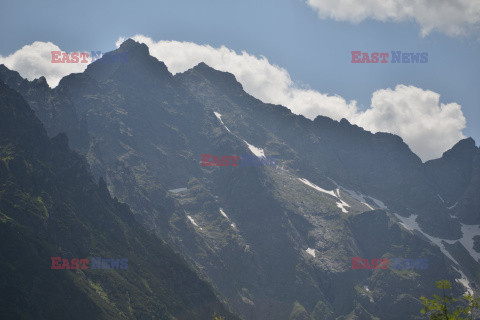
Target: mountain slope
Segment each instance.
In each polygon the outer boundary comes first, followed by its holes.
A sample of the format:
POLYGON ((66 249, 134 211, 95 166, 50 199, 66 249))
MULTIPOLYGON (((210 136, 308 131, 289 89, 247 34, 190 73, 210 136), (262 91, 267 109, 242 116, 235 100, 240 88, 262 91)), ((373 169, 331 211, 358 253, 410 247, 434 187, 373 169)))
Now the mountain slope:
POLYGON ((446 203, 451 213, 459 218, 463 222, 467 224, 480 224, 480 198, 478 195, 480 188, 480 148, 475 147, 475 143, 471 137, 458 142, 454 147, 443 154, 443 156, 439 159, 429 161, 425 164, 427 174, 442 200, 446 203))
POLYGON ((128 40, 111 54, 126 52, 133 57, 127 64, 91 64, 84 73, 66 76, 52 94, 72 102, 76 113, 86 122, 91 142, 86 154, 94 175, 104 178, 112 194, 131 206, 137 219, 153 230, 211 281, 232 307, 248 319, 287 319, 305 315, 316 319, 328 314, 332 317, 355 315, 361 319, 374 315, 383 319, 405 319, 417 315, 420 305, 416 298, 433 288, 435 279, 450 279, 459 293, 464 288, 454 281, 462 277, 443 245, 433 245, 428 237, 400 220, 417 214, 421 229, 447 240, 460 238, 462 227, 438 197, 420 160, 398 136, 382 133, 372 134, 343 120, 338 122, 321 116, 312 121, 293 114, 285 107, 266 104, 246 94, 233 75, 215 70, 204 64, 172 77, 163 63, 150 56, 145 45, 128 40), (351 270, 351 257, 386 258, 394 256, 408 258, 428 258, 435 267, 430 270, 351 270), (257 155, 263 153, 267 156, 279 156, 278 167, 201 167, 201 155, 257 155))
MULTIPOLYGON (((224 90, 225 73, 213 69, 201 63, 194 68, 176 77, 183 87, 201 102, 224 115, 224 122, 233 131, 241 132, 242 136, 255 145, 268 147, 272 152, 281 152, 283 158, 300 169, 307 163, 311 166, 304 171, 311 175, 311 167, 317 172, 327 173, 330 178, 342 183, 347 187, 383 200, 388 207, 402 215, 409 215, 416 212, 420 217, 419 222, 425 230, 448 239, 454 239, 460 237, 460 225, 451 220, 448 210, 431 187, 423 166, 420 160, 397 135, 382 133, 373 134, 349 123, 344 119, 338 122, 319 115, 313 122, 301 116, 294 115, 287 108, 263 103, 245 93, 239 84, 231 86, 232 90, 224 90), (235 110, 249 110, 240 116, 235 110), (294 151, 298 155, 296 159, 289 157, 294 151), (285 144, 290 149, 285 155, 285 144)), ((234 78, 228 82, 236 82, 234 78)))
POLYGON ((63 133, 49 140, 43 126, 20 95, 0 81, 0 231, 2 245, 0 251, 0 280, 1 292, 0 318, 5 319, 21 318, 30 319, 62 319, 66 317, 76 319, 90 318, 103 319, 212 319, 215 312, 232 319, 237 319, 224 308, 206 283, 198 279, 195 273, 159 239, 145 230, 135 219, 127 206, 111 198, 103 180, 96 184, 89 173, 88 165, 82 157, 69 149, 67 138, 63 133), (51 257, 61 257, 66 259, 99 257, 116 259, 121 258, 128 259, 128 269, 108 270, 86 269, 51 270, 51 257))

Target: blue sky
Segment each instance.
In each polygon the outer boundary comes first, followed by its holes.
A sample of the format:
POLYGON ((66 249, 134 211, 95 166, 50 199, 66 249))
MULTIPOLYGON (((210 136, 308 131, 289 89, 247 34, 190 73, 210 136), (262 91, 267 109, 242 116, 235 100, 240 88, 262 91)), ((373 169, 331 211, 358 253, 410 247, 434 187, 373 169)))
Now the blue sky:
MULTIPOLYGON (((463 134, 480 142, 480 45, 478 29, 468 30, 467 35, 447 35, 443 30, 434 30, 425 36, 421 35, 421 26, 412 18, 399 22, 366 19, 358 23, 319 17, 313 7, 301 0, 252 0, 234 1, 227 0, 191 1, 86 1, 77 2, 40 1, 3 1, 0 5, 0 55, 6 57, 23 47, 36 41, 51 42, 67 52, 87 50, 109 51, 116 48, 115 43, 119 38, 141 34, 155 41, 173 40, 211 46, 217 48, 223 45, 239 54, 242 50, 256 57, 266 56, 269 63, 285 69, 297 88, 310 88, 324 94, 336 94, 348 101, 356 100, 359 111, 369 108, 374 91, 390 88, 394 89, 397 84, 412 86, 440 94, 440 103, 455 103, 460 105, 467 122, 463 134), (367 52, 389 52, 396 50, 411 52, 428 52, 428 64, 354 64, 350 62, 352 49, 367 52)), ((398 132, 410 145, 407 137, 398 132)))

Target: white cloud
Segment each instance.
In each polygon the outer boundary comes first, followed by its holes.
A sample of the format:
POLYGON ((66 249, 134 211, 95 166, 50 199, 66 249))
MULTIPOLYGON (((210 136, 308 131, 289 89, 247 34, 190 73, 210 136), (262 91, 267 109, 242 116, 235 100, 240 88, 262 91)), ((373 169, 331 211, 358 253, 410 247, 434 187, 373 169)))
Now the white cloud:
MULTIPOLYGON (((62 77, 72 73, 84 72, 88 64, 86 63, 51 63, 52 57, 51 51, 63 51, 56 45, 50 42, 41 42, 37 41, 30 45, 26 45, 9 56, 4 57, 0 55, 0 64, 5 64, 9 69, 17 71, 23 77, 32 80, 41 76, 45 76, 49 85, 53 87, 57 86, 62 77)), ((90 56, 87 60, 90 62, 90 56)))
MULTIPOLYGON (((285 69, 270 63, 267 58, 254 56, 244 52, 238 53, 223 46, 219 48, 187 42, 169 41, 156 41, 141 35, 137 35, 132 38, 149 46, 151 55, 164 62, 172 73, 184 72, 202 61, 216 69, 231 72, 243 86, 246 92, 265 102, 284 105, 297 114, 301 114, 310 119, 314 119, 317 115, 324 115, 336 120, 344 118, 372 132, 382 131, 397 134, 402 137, 412 150, 424 160, 436 158, 464 137, 462 133, 466 122, 459 105, 455 103, 442 104, 438 93, 410 86, 399 85, 393 89, 384 89, 374 92, 370 108, 361 112, 357 107, 356 101, 347 101, 340 96, 324 94, 314 90, 301 88, 294 83, 285 69)), ((18 71, 22 76, 32 80, 44 75, 51 86, 55 86, 62 77, 72 72, 82 72, 87 64, 51 64, 51 50, 61 50, 51 43, 36 42, 30 46, 26 46, 6 58, 0 57, 0 63, 4 63, 11 69, 18 71)), ((120 38, 117 42, 117 47, 125 40, 120 38)))
POLYGON ((307 0, 306 3, 315 10, 321 19, 330 18, 340 21, 349 21, 355 23, 368 19, 372 19, 385 22, 390 21, 396 22, 414 20, 421 26, 421 32, 423 36, 428 35, 433 29, 451 36, 464 35, 470 30, 478 28, 480 21, 480 1, 476 0, 307 0))
POLYGON ((450 148, 463 137, 462 131, 465 127, 466 121, 461 110, 461 106, 456 103, 440 104, 440 94, 428 90, 424 90, 413 86, 397 85, 395 89, 385 89, 374 91, 371 103, 371 107, 364 112, 357 113, 351 120, 355 123, 373 132, 383 131, 397 134, 406 142, 417 155, 426 160, 439 157, 442 153, 450 148))

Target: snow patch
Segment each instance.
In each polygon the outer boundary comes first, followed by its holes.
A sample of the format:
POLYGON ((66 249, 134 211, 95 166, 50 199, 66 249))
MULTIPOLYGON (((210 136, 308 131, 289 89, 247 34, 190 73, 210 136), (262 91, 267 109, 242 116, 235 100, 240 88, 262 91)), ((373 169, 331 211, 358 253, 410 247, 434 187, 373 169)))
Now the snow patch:
POLYGON ((300 178, 297 179, 299 180, 303 183, 318 191, 328 194, 336 198, 338 198, 337 197, 334 191, 329 191, 319 187, 306 179, 300 178))
POLYGON ((193 225, 197 227, 201 230, 203 229, 200 227, 199 226, 195 221, 190 215, 187 215, 187 217, 193 225))
POLYGON ((315 249, 309 248, 307 248, 306 251, 308 254, 315 258, 316 254, 315 253, 315 249))
POLYGON ((478 262, 480 258, 480 253, 476 252, 473 248, 474 244, 473 237, 479 235, 480 235, 480 226, 478 225, 466 225, 461 223, 462 238, 458 240, 466 249, 470 254, 474 260, 478 262))
POLYGON ((446 203, 445 202, 442 197, 438 194, 437 195, 442 202, 442 203, 446 203))
POLYGON ((371 295, 370 289, 369 289, 367 285, 366 285, 363 287, 366 292, 367 292, 367 296, 368 296, 371 303, 374 303, 374 300, 372 296, 371 295))
POLYGON ((454 268, 455 270, 461 274, 461 278, 457 279, 455 279, 456 282, 461 284, 462 285, 463 285, 466 290, 466 293, 473 295, 474 293, 473 289, 471 288, 470 283, 467 278, 465 274, 460 270, 455 267, 454 268))
MULTIPOLYGON (((418 231, 431 241, 433 243, 439 247, 443 254, 453 261, 455 265, 459 266, 459 264, 449 253, 442 242, 445 242, 449 244, 452 244, 458 241, 466 248, 472 257, 477 261, 480 257, 480 253, 475 252, 473 249, 473 237, 479 234, 479 225, 467 225, 461 224, 461 229, 463 236, 460 240, 447 240, 430 236, 423 232, 416 221, 417 215, 412 215, 408 218, 402 217, 395 213, 393 214, 401 221, 400 223, 407 229, 411 231, 416 230, 418 231)), ((464 273, 456 267, 454 265, 454 269, 458 271, 461 275, 461 279, 456 279, 456 282, 462 284, 465 288, 467 293, 473 294, 473 291, 468 280, 468 279, 464 273)))
POLYGON ((362 194, 352 190, 347 189, 341 186, 339 187, 344 191, 351 197, 358 201, 369 208, 369 209, 374 210, 374 208, 367 203, 366 202, 365 198, 366 196, 362 194))
POLYGON ((408 230, 412 231, 418 229, 420 229, 418 224, 416 221, 417 215, 412 215, 408 217, 403 217, 395 213, 394 213, 396 217, 400 220, 400 224, 406 228, 408 230))
POLYGON ((348 213, 348 210, 344 207, 350 207, 350 205, 340 198, 340 192, 338 188, 337 187, 336 192, 337 196, 340 201, 341 202, 336 202, 337 207, 339 207, 342 211, 344 213, 348 213))
POLYGON ((168 192, 175 193, 184 192, 182 191, 186 191, 189 189, 185 188, 176 188, 178 189, 174 189, 168 190, 168 192))
POLYGON ((264 150, 260 148, 258 148, 248 143, 247 141, 243 140, 248 146, 250 150, 253 154, 259 158, 265 158, 264 150))
POLYGON ((452 209, 455 208, 458 203, 459 202, 455 202, 455 204, 450 207, 447 208, 450 210, 452 209))
MULTIPOLYGON (((247 142, 248 141, 242 140, 245 142, 252 153, 259 158, 265 158, 264 150, 256 147, 247 142)), ((222 119, 222 115, 220 113, 216 112, 213 113, 228 132, 233 134, 234 136, 238 138, 235 134, 232 133, 229 129, 224 123, 222 119)))
POLYGON ((340 201, 342 202, 336 202, 337 207, 341 209, 343 213, 348 213, 348 210, 344 207, 346 206, 350 206, 342 200, 340 201))
POLYGON ((377 207, 384 209, 388 209, 387 208, 383 203, 382 201, 375 199, 372 197, 368 196, 356 191, 348 189, 340 185, 330 178, 327 179, 331 180, 339 189, 341 189, 345 192, 351 197, 361 203, 367 207, 371 210, 374 210, 374 208, 366 202, 366 198, 372 199, 375 203, 376 203, 377 207))
POLYGON ((223 210, 221 207, 219 210, 222 216, 223 216, 230 222, 232 223, 230 225, 233 229, 237 230, 236 225, 234 224, 223 210))
POLYGON ((222 119, 222 115, 219 113, 218 112, 214 112, 215 116, 217 117, 220 122, 224 127, 227 131, 231 133, 231 131, 229 129, 224 123, 222 119))
POLYGON ((306 179, 300 178, 298 178, 301 182, 313 188, 318 191, 328 194, 338 199, 339 201, 340 202, 336 202, 337 207, 341 209, 343 213, 348 213, 348 210, 345 208, 351 206, 343 200, 341 199, 340 195, 340 191, 338 188, 332 191, 326 190, 314 184, 306 179))
POLYGON ((446 256, 456 264, 458 265, 458 263, 450 254, 446 249, 443 243, 443 241, 449 244, 452 244, 456 242, 456 240, 448 240, 435 237, 429 235, 423 232, 418 224, 416 220, 418 216, 413 214, 407 218, 399 215, 395 213, 392 213, 400 220, 400 224, 406 228, 406 229, 411 231, 416 230, 423 235, 433 243, 438 246, 444 255, 446 256))
POLYGON ((388 210, 387 206, 380 200, 377 199, 369 196, 369 197, 376 205, 378 207, 384 210, 388 210))
POLYGON ((223 210, 222 209, 221 207, 219 210, 222 215, 227 219, 230 220, 223 210))

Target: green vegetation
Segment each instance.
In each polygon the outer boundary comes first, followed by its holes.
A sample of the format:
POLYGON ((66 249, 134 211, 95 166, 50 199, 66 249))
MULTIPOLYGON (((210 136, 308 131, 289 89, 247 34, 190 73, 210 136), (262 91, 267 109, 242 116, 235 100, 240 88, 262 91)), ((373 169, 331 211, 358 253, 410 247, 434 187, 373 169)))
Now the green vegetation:
POLYGON ((213 320, 224 320, 226 319, 222 316, 217 316, 215 312, 213 316, 214 317, 213 320))
POLYGON ((436 287, 442 290, 442 296, 434 294, 433 299, 429 299, 423 296, 420 298, 424 306, 421 310, 421 314, 426 315, 431 320, 461 320, 476 319, 475 314, 480 308, 480 297, 475 297, 469 293, 457 298, 447 294, 446 290, 451 290, 452 288, 450 282, 446 280, 436 281, 436 287))
POLYGON ((307 312, 303 306, 297 301, 295 301, 291 312, 290 315, 289 320, 309 320, 310 318, 307 312))

